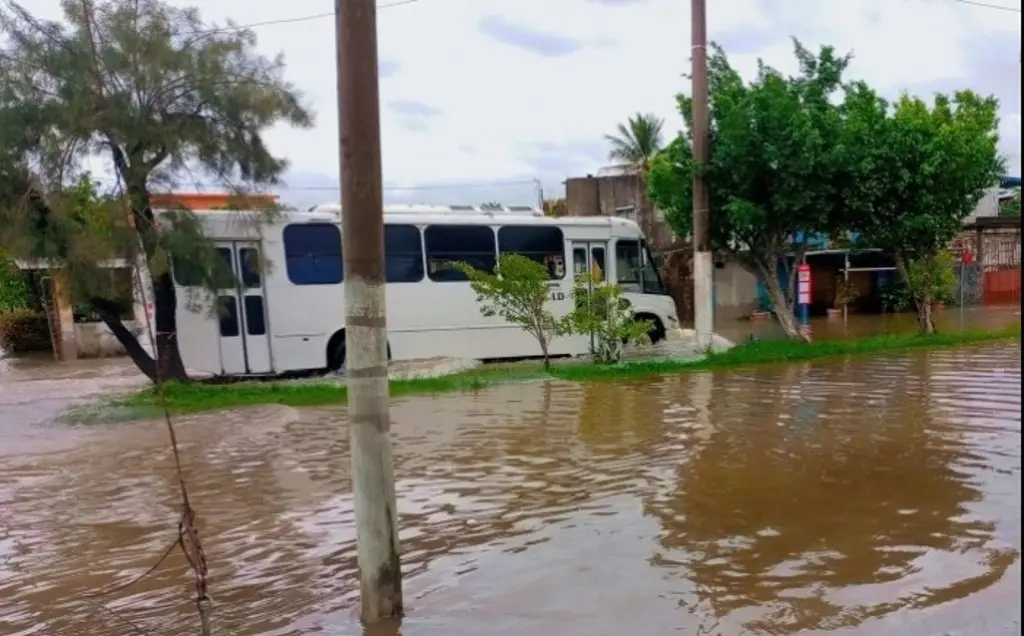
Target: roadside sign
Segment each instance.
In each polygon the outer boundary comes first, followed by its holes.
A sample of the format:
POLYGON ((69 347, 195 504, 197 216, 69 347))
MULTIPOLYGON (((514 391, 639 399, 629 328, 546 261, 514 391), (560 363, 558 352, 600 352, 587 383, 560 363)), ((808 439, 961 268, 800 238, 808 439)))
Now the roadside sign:
POLYGON ((801 264, 798 269, 798 304, 803 305, 809 305, 811 302, 811 275, 810 266, 806 264, 801 264))

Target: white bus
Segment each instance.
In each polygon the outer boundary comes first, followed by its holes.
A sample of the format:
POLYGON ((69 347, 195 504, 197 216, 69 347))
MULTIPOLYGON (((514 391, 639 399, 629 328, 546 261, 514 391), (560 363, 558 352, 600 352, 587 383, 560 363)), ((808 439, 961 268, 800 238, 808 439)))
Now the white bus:
MULTIPOLYGON (((533 357, 540 353, 535 339, 500 318, 481 316, 475 294, 462 275, 445 264, 455 261, 467 262, 479 268, 493 268, 499 253, 518 252, 546 265, 550 273, 551 307, 557 315, 571 311, 574 274, 591 269, 622 286, 637 318, 653 321, 652 341, 679 327, 674 302, 665 291, 637 224, 629 220, 611 217, 549 218, 530 206, 484 209, 467 206, 387 206, 385 210, 386 302, 389 355, 393 361, 445 357, 487 360, 533 357)), ((198 292, 175 267, 178 343, 186 368, 221 376, 278 375, 342 368, 345 357, 345 304, 340 212, 339 205, 322 205, 306 211, 285 212, 271 223, 239 222, 247 213, 235 211, 205 211, 198 213, 206 233, 237 278, 237 286, 211 294, 198 292)), ((555 338, 549 350, 555 356, 587 353, 589 338, 575 336, 555 338)))

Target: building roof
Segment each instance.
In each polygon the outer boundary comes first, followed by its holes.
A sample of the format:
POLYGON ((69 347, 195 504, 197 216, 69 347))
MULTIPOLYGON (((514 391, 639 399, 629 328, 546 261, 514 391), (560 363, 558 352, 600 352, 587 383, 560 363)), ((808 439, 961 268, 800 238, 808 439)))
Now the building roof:
POLYGON ((976 217, 971 223, 964 225, 965 229, 972 230, 999 229, 1020 229, 1022 225, 1021 217, 993 216, 976 217))

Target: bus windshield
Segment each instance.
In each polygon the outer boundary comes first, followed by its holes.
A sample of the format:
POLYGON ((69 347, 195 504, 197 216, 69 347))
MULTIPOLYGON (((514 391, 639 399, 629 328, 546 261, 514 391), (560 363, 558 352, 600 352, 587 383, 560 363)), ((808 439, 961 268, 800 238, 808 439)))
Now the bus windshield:
POLYGON ((666 292, 660 276, 658 264, 652 256, 646 241, 642 241, 642 245, 644 262, 642 273, 643 293, 648 294, 659 294, 664 295, 666 292))

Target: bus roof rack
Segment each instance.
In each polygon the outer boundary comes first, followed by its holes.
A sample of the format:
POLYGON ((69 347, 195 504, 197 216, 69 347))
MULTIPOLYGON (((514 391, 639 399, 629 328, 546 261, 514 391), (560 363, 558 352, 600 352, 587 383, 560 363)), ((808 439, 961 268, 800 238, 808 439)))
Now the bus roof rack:
MULTIPOLYGON (((385 213, 412 214, 473 214, 490 215, 511 214, 520 215, 543 216, 543 212, 536 207, 525 205, 518 205, 485 207, 461 204, 439 205, 385 204, 384 209, 385 213)), ((321 212, 341 214, 341 206, 337 203, 326 203, 309 207, 307 212, 321 212)))

